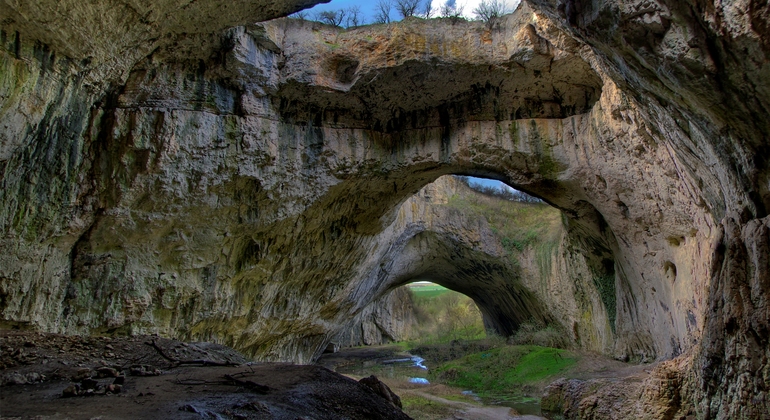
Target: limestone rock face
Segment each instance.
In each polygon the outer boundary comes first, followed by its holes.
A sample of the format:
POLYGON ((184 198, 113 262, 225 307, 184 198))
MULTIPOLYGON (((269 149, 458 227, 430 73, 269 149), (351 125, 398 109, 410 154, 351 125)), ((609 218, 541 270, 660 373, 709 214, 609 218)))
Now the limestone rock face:
MULTIPOLYGON (((701 331, 684 388, 696 394, 687 396, 698 402, 698 415, 710 418, 760 418, 768 413, 767 374, 770 347, 768 341, 769 323, 765 269, 767 232, 765 227, 770 201, 770 172, 768 168, 768 119, 760 116, 769 110, 770 42, 768 32, 770 17, 767 3, 762 1, 719 2, 705 0, 685 3, 672 1, 592 1, 531 1, 536 9, 550 16, 559 27, 591 45, 603 62, 608 74, 627 92, 632 92, 652 115, 665 115, 676 123, 678 130, 664 132, 678 167, 690 174, 693 184, 690 193, 713 219, 711 234, 698 245, 701 249, 693 257, 711 261, 710 270, 701 275, 701 286, 709 295, 697 295, 706 311, 701 322, 695 310, 687 323, 701 331)), ((667 268, 666 275, 677 282, 682 271, 667 268)))
POLYGON ((409 334, 415 321, 414 312, 411 296, 405 288, 399 288, 368 304, 348 325, 343 327, 338 335, 332 339, 333 343, 343 347, 350 347, 364 345, 377 345, 409 339, 409 334))
POLYGON ((491 327, 508 334, 525 318, 562 320, 586 313, 588 321, 567 329, 584 345, 624 359, 686 359, 680 394, 702 418, 755 418, 770 411, 767 395, 769 356, 767 210, 770 206, 769 135, 770 76, 767 4, 760 1, 721 2, 534 0, 495 23, 412 20, 345 31, 313 23, 283 19, 253 24, 300 8, 313 2, 106 2, 1 1, 0 8, 0 314, 3 326, 71 333, 158 333, 179 338, 222 342, 265 360, 309 361, 370 303, 417 276, 434 276, 474 295, 491 327), (404 207, 406 200, 439 176, 451 173, 494 177, 545 199, 565 213, 564 240, 551 264, 549 282, 539 283, 533 267, 523 264, 518 278, 499 262, 499 245, 483 236, 483 229, 443 222, 432 206, 404 207))

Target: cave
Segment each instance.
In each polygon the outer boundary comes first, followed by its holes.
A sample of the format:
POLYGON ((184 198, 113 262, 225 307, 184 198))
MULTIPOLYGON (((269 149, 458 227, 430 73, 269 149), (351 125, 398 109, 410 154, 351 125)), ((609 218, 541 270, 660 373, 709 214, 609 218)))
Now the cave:
POLYGON ((311 362, 366 307, 417 276, 435 276, 478 301, 489 327, 507 335, 515 331, 523 316, 556 323, 587 313, 579 324, 564 326, 577 346, 623 360, 658 363, 668 391, 652 387, 644 395, 667 401, 659 411, 643 411, 651 419, 678 413, 703 418, 763 418, 770 410, 768 392, 770 299, 770 186, 769 153, 770 19, 765 2, 593 1, 530 0, 492 25, 472 21, 414 19, 347 30, 284 17, 316 1, 144 2, 0 1, 0 327, 75 335, 151 335, 226 344, 260 361, 311 362), (422 203, 430 183, 450 174, 495 178, 542 199, 563 213, 561 241, 553 254, 551 283, 502 285, 497 277, 504 272, 488 242, 472 240, 471 227, 449 223, 422 203), (467 270, 479 273, 476 286, 468 284, 467 270), (514 307, 497 310, 499 297, 514 307))

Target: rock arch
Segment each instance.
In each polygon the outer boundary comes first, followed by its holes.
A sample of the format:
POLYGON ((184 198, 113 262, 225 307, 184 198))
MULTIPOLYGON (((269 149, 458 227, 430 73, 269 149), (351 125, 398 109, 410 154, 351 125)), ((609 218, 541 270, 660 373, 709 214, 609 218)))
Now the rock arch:
POLYGON ((493 29, 480 24, 415 21, 343 32, 309 23, 275 21, 210 33, 231 24, 277 16, 301 6, 298 2, 267 8, 260 2, 236 2, 243 16, 234 22, 223 13, 208 26, 198 17, 214 3, 202 1, 175 16, 201 26, 185 37, 186 25, 151 25, 177 9, 158 1, 141 13, 104 10, 109 19, 141 22, 135 31, 120 25, 103 37, 87 37, 92 11, 77 14, 78 29, 51 13, 55 26, 40 25, 46 8, 0 4, 11 19, 3 20, 1 137, 0 310, 4 324, 64 332, 152 332, 228 343, 265 359, 309 360, 341 318, 355 313, 367 285, 386 284, 391 247, 404 246, 410 235, 386 236, 402 202, 432 180, 449 173, 493 176, 541 197, 564 211, 568 218, 566 246, 582 253, 586 265, 614 273, 617 310, 610 354, 666 358, 685 353, 695 373, 686 385, 701 414, 751 417, 767 411, 767 405, 750 403, 740 395, 766 397, 767 339, 767 210, 768 206, 767 123, 758 110, 768 109, 766 17, 753 2, 747 15, 733 4, 686 7, 663 0, 641 12, 631 3, 600 1, 587 6, 533 0, 493 29), (733 392, 719 385, 724 372, 733 392))

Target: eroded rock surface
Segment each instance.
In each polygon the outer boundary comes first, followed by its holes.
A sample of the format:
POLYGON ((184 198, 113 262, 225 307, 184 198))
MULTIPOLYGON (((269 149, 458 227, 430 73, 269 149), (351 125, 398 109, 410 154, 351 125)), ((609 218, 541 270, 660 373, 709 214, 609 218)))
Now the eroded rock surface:
MULTIPOLYGON (((770 78, 767 4, 760 2, 584 1, 532 1, 495 24, 417 20, 345 31, 307 22, 279 20, 227 29, 229 25, 260 21, 296 10, 309 2, 231 2, 232 13, 222 13, 219 3, 201 0, 187 4, 152 3, 1 2, 0 102, 0 311, 4 325, 70 333, 152 333, 225 343, 262 359, 308 361, 317 355, 344 324, 391 288, 425 268, 468 287, 462 272, 468 261, 491 263, 495 245, 453 237, 440 223, 426 224, 402 211, 401 204, 425 185, 448 172, 495 177, 543 198, 565 212, 564 259, 553 262, 555 278, 598 276, 612 279, 615 295, 614 315, 603 313, 597 300, 591 312, 558 297, 564 283, 532 284, 524 278, 508 295, 527 297, 526 290, 539 290, 551 299, 526 298, 501 311, 484 313, 505 332, 517 324, 508 314, 550 316, 544 308, 585 312, 593 320, 583 324, 596 334, 585 344, 621 358, 653 359, 684 358, 681 392, 703 418, 756 418, 770 411, 768 400, 767 210, 770 206, 768 155, 770 78), (437 255, 440 266, 402 256, 437 255), (615 331, 598 330, 612 319, 615 331)), ((498 293, 484 277, 499 275, 505 267, 489 265, 477 293, 498 293)))
MULTIPOLYGON (((450 204, 451 199, 493 209, 493 203, 514 204, 476 192, 452 176, 441 176, 402 204, 393 223, 385 232, 394 231, 403 239, 404 246, 394 253, 394 262, 386 278, 374 281, 364 289, 373 291, 384 290, 386 294, 362 310, 352 323, 335 342, 347 344, 373 344, 406 338, 412 319, 411 304, 405 291, 398 287, 415 280, 429 280, 471 297, 480 309, 488 331, 504 336, 512 335, 523 322, 541 326, 552 325, 564 333, 568 339, 583 348, 606 353, 611 352, 613 343, 612 318, 595 282, 608 274, 603 272, 602 261, 593 261, 603 256, 581 252, 578 244, 570 243, 569 226, 558 217, 549 219, 550 214, 559 211, 543 212, 539 204, 534 205, 542 215, 537 223, 551 224, 552 238, 536 238, 517 252, 505 248, 503 235, 483 215, 465 211, 450 204)), ((505 222, 526 229, 522 221, 511 220, 505 222)))

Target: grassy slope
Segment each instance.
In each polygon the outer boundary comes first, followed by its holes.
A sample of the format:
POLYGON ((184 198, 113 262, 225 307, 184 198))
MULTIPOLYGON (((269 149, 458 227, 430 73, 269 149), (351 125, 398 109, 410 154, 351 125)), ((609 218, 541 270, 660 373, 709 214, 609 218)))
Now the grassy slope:
POLYGON ((529 386, 551 379, 562 373, 576 363, 577 359, 569 351, 546 347, 534 346, 520 346, 506 345, 481 352, 471 354, 443 364, 432 372, 434 378, 445 382, 450 385, 472 390, 482 396, 499 396, 510 395, 522 390, 529 386))
POLYGON ((459 194, 450 198, 448 205, 465 213, 485 218, 494 232, 497 234, 506 250, 510 253, 520 252, 529 246, 553 246, 557 244, 562 222, 560 211, 544 203, 523 203, 505 200, 476 193, 468 189, 467 193, 459 194))

